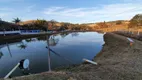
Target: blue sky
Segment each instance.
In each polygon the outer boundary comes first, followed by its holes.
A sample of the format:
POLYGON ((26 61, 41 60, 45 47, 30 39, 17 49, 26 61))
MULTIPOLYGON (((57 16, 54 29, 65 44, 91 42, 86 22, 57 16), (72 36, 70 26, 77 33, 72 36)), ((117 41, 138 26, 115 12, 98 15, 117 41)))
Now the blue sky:
POLYGON ((44 19, 49 20, 53 19, 60 22, 64 22, 81 23, 88 23, 104 21, 121 20, 128 20, 132 18, 135 14, 139 14, 142 13, 142 1, 140 0, 0 0, 0 18, 1 18, 6 21, 12 21, 12 19, 18 17, 22 20, 24 21, 27 20, 40 19, 44 19))

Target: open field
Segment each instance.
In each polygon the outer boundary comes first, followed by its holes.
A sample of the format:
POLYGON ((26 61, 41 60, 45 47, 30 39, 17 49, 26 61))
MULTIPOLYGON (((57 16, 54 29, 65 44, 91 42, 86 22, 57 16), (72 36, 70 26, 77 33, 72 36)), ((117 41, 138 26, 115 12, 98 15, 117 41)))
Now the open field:
POLYGON ((55 71, 57 72, 45 72, 43 73, 26 76, 13 78, 11 80, 49 80, 141 80, 142 78, 142 57, 141 51, 142 52, 141 48, 142 46, 142 42, 134 39, 134 43, 131 47, 129 44, 129 41, 125 38, 127 37, 122 36, 112 33, 107 33, 104 35, 104 39, 105 43, 102 50, 94 59, 98 64, 96 67, 96 65, 88 64, 82 64, 74 67, 62 68, 55 71))

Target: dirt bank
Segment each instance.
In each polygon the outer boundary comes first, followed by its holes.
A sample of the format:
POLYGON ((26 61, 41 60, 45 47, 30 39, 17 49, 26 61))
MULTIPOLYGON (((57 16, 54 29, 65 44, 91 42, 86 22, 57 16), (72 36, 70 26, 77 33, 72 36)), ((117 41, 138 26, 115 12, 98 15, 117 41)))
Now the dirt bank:
POLYGON ((34 75, 28 75, 30 76, 12 78, 11 80, 141 80, 142 78, 142 48, 142 42, 137 40, 134 40, 134 45, 132 46, 129 45, 129 41, 124 37, 116 34, 110 33, 108 33, 104 35, 104 39, 105 43, 102 50, 94 59, 94 61, 98 62, 98 65, 87 64, 83 64, 75 67, 70 67, 58 70, 57 72, 48 73, 48 72, 43 73, 34 75))
POLYGON ((142 32, 137 33, 139 32, 135 32, 123 31, 117 31, 113 32, 113 33, 117 34, 128 37, 142 41, 142 32))

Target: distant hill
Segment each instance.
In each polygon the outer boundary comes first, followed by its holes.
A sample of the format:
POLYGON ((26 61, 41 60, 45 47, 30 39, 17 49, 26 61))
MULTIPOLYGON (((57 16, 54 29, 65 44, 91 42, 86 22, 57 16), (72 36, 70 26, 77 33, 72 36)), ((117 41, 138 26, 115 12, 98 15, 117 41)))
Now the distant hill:
POLYGON ((19 23, 20 25, 31 24, 35 23, 37 21, 35 20, 30 20, 26 21, 23 21, 19 23))
MULTIPOLYGON (((85 28, 86 27, 87 27, 93 30, 98 29, 105 28, 109 28, 114 27, 121 28, 127 25, 128 25, 129 21, 123 20, 119 20, 117 21, 103 22, 96 23, 82 24, 78 25, 80 24, 76 24, 61 22, 54 22, 54 26, 55 28, 59 28, 63 26, 71 27, 76 26, 80 27, 81 26, 85 28)), ((22 29, 40 29, 42 25, 46 31, 47 26, 48 27, 48 22, 50 21, 46 21, 43 26, 43 24, 37 26, 36 23, 37 20, 29 20, 27 21, 23 21, 18 24, 20 25, 13 24, 15 23, 11 23, 4 21, 0 21, 0 30, 2 31, 4 29, 8 30, 12 30, 12 29, 16 30, 19 28, 17 27, 22 27, 22 29)), ((47 29, 52 30, 52 26, 49 26, 49 28, 47 29)))
MULTIPOLYGON (((38 20, 29 20, 27 21, 23 21, 18 24, 22 25, 29 24, 33 24, 38 20)), ((55 25, 59 25, 60 27, 60 23, 56 21, 55 20, 55 25)), ((50 21, 45 21, 48 23, 50 21)))
POLYGON ((104 21, 105 22, 89 23, 79 24, 75 24, 64 22, 58 22, 54 20, 49 21, 43 20, 33 20, 23 21, 17 24, 12 23, 0 20, 0 31, 3 31, 4 29, 9 30, 18 30, 20 26, 20 29, 27 29, 29 30, 38 29, 46 31, 47 29, 50 30, 105 30, 109 31, 118 30, 122 30, 126 29, 124 30, 131 28, 135 28, 139 29, 142 28, 142 14, 138 14, 136 15, 130 20, 119 20, 106 22, 104 21))
POLYGON ((96 30, 101 29, 107 29, 105 28, 113 30, 116 29, 116 30, 120 29, 118 30, 123 29, 129 28, 128 27, 129 22, 130 24, 129 20, 116 20, 118 21, 114 21, 104 22, 106 21, 102 22, 100 22, 88 24, 86 25, 89 26, 93 28, 94 30, 98 29, 96 30))
POLYGON ((130 21, 129 28, 142 28, 142 14, 138 14, 134 16, 130 21))

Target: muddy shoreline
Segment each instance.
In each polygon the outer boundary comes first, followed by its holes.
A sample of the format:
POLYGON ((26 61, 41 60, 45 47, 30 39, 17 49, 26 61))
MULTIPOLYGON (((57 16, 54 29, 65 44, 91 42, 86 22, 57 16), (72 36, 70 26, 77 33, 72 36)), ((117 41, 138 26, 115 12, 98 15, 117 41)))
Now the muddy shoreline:
POLYGON ((142 49, 141 51, 142 46, 142 42, 134 39, 134 43, 131 47, 129 44, 129 42, 126 37, 112 33, 107 33, 104 35, 104 39, 105 43, 101 52, 95 57, 94 56, 94 61, 98 63, 98 65, 87 64, 83 64, 66 68, 62 69, 59 69, 54 72, 47 72, 25 76, 12 78, 11 80, 141 80, 142 78, 142 57, 142 49))

